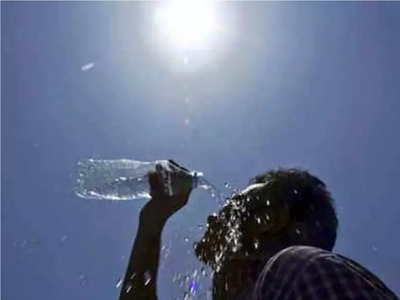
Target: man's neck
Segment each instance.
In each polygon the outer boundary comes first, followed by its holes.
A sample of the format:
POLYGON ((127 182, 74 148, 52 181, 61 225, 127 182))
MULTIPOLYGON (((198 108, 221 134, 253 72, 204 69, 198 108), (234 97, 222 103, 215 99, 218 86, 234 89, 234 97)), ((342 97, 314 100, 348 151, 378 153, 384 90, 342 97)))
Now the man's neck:
POLYGON ((248 257, 244 259, 232 259, 228 261, 224 267, 223 274, 223 283, 226 294, 226 299, 233 299, 238 298, 241 293, 252 289, 256 282, 260 273, 262 270, 264 265, 268 258, 254 257, 248 257))

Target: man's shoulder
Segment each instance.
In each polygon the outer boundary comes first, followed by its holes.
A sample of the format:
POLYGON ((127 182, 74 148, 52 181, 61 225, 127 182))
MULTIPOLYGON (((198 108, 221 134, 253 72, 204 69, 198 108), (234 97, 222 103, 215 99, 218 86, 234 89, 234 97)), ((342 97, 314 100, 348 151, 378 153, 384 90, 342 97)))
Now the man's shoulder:
POLYGON ((288 277, 292 273, 297 273, 305 269, 314 261, 318 259, 323 259, 329 257, 336 256, 336 254, 315 247, 307 246, 292 246, 282 250, 269 259, 266 263, 260 276, 266 276, 269 274, 273 274, 274 278, 279 278, 288 277))
POLYGON ((293 246, 284 249, 276 254, 266 262, 260 274, 255 287, 256 298, 261 299, 280 299, 290 291, 290 287, 296 279, 296 277, 303 273, 310 263, 317 257, 328 254, 333 254, 318 248, 307 246, 293 246))
POLYGON ((309 263, 317 258, 324 258, 328 256, 338 256, 335 254, 322 249, 310 246, 292 246, 282 250, 276 254, 267 262, 266 267, 279 269, 286 268, 289 266, 293 266, 293 264, 297 265, 302 266, 309 263))
POLYGON ((310 298, 319 299, 327 299, 334 296, 338 299, 354 299, 359 296, 364 299, 398 299, 376 276, 360 265, 352 260, 340 255, 318 248, 307 246, 294 246, 285 249, 273 256, 265 265, 259 277, 254 291, 257 299, 306 299, 310 298), (321 295, 316 295, 313 293, 321 293, 321 295))

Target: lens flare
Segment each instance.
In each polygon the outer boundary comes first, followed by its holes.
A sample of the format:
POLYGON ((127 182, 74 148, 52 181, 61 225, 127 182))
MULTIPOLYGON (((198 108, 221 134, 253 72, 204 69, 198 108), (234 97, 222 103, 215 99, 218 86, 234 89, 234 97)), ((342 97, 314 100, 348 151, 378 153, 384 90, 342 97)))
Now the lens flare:
POLYGON ((208 1, 185 1, 181 0, 162 4, 155 14, 155 21, 162 33, 173 43, 182 48, 195 48, 203 46, 217 29, 217 25, 214 6, 212 2, 208 1))

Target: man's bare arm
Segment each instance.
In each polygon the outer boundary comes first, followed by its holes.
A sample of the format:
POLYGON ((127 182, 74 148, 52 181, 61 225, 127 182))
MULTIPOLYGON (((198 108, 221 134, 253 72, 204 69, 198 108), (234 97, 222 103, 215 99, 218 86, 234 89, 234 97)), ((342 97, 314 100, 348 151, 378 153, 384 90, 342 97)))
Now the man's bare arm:
POLYGON ((175 213, 187 204, 192 188, 192 178, 188 175, 187 170, 182 168, 172 161, 170 165, 175 167, 174 173, 170 174, 173 192, 172 195, 166 194, 164 178, 160 172, 149 173, 150 193, 152 198, 141 210, 137 235, 133 247, 119 298, 121 300, 158 300, 156 287, 160 256, 162 231, 168 219, 175 213))
POLYGON ((157 300, 157 289, 156 287, 160 253, 161 249, 161 242, 162 230, 166 222, 167 218, 163 217, 159 211, 159 215, 153 210, 156 209, 153 200, 147 203, 140 213, 140 217, 137 235, 134 243, 129 262, 120 294, 119 300, 157 300), (153 218, 156 213, 157 218, 153 218))

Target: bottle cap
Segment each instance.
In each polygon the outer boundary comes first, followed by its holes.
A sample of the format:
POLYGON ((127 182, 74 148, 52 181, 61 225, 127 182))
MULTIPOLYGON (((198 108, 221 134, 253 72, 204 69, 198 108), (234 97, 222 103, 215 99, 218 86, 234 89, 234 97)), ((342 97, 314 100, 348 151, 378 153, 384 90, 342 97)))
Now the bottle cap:
POLYGON ((199 177, 203 177, 203 173, 199 172, 191 172, 192 178, 192 186, 193 188, 197 188, 198 186, 199 181, 199 177))

